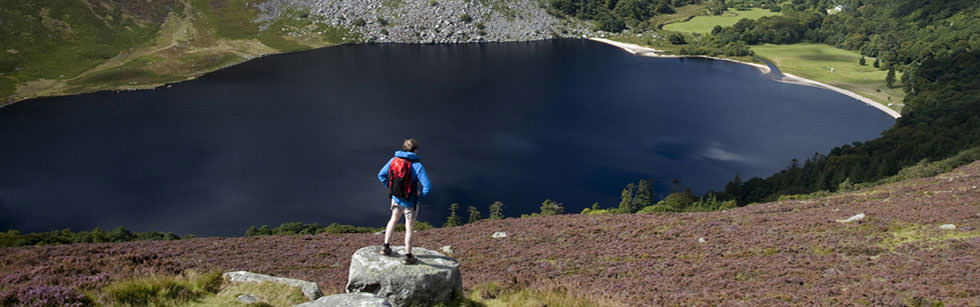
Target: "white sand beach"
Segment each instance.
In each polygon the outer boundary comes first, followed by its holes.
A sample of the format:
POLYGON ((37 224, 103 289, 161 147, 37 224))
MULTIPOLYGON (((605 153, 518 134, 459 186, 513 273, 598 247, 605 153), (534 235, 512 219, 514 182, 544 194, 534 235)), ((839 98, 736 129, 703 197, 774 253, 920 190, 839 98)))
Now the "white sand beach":
MULTIPOLYGON (((761 73, 770 73, 771 71, 769 67, 765 65, 723 58, 707 56, 697 56, 675 55, 664 54, 663 51, 630 43, 619 42, 603 38, 588 38, 591 40, 604 43, 618 47, 634 55, 654 57, 674 58, 695 57, 734 62, 754 67, 760 70, 761 73)), ((871 106, 895 118, 900 118, 902 114, 869 98, 860 95, 851 91, 824 83, 800 77, 789 73, 781 72, 783 78, 777 78, 777 81, 795 84, 818 87, 834 91, 846 95, 871 106)))

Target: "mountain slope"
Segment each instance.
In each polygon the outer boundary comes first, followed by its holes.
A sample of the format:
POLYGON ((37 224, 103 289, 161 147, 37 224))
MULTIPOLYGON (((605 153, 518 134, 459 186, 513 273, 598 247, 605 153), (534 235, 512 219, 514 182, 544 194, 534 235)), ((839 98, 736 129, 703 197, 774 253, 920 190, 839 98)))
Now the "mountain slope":
MULTIPOLYGON (((753 305, 930 304, 969 305, 980 301, 980 161, 936 177, 910 180, 824 198, 759 204, 723 212, 668 214, 603 215, 567 215, 479 222, 475 224, 419 232, 419 245, 430 248, 453 245, 467 288, 490 282, 517 287, 560 284, 585 295, 609 297, 628 305, 748 303, 753 305), (865 220, 847 224, 834 222, 861 213, 867 214, 865 220), (504 230, 510 237, 493 240, 491 233, 504 230), (956 230, 939 229, 940 224, 956 224, 956 230)), ((369 234, 226 238, 9 248, 0 250, 0 271, 5 272, 0 286, 7 293, 35 284, 57 284, 75 287, 95 287, 117 278, 154 273, 172 274, 186 270, 245 270, 316 281, 327 293, 343 291, 350 255, 359 247, 379 243, 382 237, 369 234)))
POLYGON ((552 16, 536 0, 467 0, 423 1, 373 0, 153 0, 141 1, 105 0, 0 0, 0 106, 35 97, 75 94, 104 90, 144 89, 197 77, 205 73, 259 56, 357 42, 423 42, 514 41, 578 35, 587 27, 574 20, 560 20, 552 16))

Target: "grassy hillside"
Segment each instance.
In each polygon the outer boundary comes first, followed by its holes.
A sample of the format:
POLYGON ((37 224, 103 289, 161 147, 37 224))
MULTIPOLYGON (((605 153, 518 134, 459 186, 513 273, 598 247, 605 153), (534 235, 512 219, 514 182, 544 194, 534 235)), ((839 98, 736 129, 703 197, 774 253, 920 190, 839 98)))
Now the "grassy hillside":
MULTIPOLYGON (((866 66, 858 64, 861 57, 860 52, 841 49, 822 44, 801 44, 780 45, 768 44, 752 46, 752 51, 757 55, 770 61, 778 67, 781 71, 843 88, 872 99, 897 111, 901 111, 905 94, 900 85, 897 81, 894 87, 888 87, 885 81, 888 71, 873 67, 874 57, 866 57, 866 66)), ((901 73, 896 72, 896 79, 901 80, 901 73)))
MULTIPOLYGON (((938 176, 904 181, 826 197, 759 204, 722 212, 609 215, 566 215, 479 222, 464 226, 420 231, 418 245, 435 249, 448 244, 455 250, 468 292, 502 288, 514 292, 541 290, 624 305, 716 305, 722 303, 742 303, 750 305, 933 305, 967 305, 980 301, 980 272, 974 270, 980 251, 980 161, 938 176), (853 223, 835 222, 862 212, 867 218, 853 223), (492 232, 507 231, 508 238, 492 239, 492 232), (942 224, 956 224, 955 230, 940 229, 942 224)), ((193 270, 198 272, 244 270, 315 281, 328 293, 343 292, 351 254, 359 247, 380 243, 381 237, 371 234, 324 234, 233 238, 200 238, 177 241, 156 241, 5 248, 0 255, 0 269, 4 283, 0 287, 0 301, 43 285, 57 285, 63 289, 98 289, 115 281, 157 273, 170 275, 193 270)))
POLYGON ((724 14, 715 16, 696 16, 684 22, 672 23, 663 26, 663 30, 692 33, 710 33, 715 26, 720 26, 725 27, 734 25, 738 21, 744 18, 751 19, 756 19, 768 16, 779 15, 780 13, 771 11, 767 9, 755 8, 744 10, 737 10, 730 7, 724 14))
POLYGON ((0 105, 34 97, 80 93, 102 90, 152 88, 165 83, 193 78, 210 71, 266 54, 300 50, 360 40, 345 27, 328 26, 298 12, 288 12, 278 19, 263 23, 256 23, 258 11, 253 2, 241 0, 154 0, 137 2, 117 0, 101 0, 83 1, 53 0, 30 1, 0 0, 0 44, 7 50, 0 54, 0 105))

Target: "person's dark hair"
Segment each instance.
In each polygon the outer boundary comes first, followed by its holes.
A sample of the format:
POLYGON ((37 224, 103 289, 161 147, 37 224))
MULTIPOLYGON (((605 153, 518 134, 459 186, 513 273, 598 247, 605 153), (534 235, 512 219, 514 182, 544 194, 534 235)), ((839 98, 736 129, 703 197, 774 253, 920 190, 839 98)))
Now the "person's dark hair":
POLYGON ((416 152, 419 147, 418 141, 412 138, 405 139, 402 145, 402 149, 403 151, 412 152, 416 152))

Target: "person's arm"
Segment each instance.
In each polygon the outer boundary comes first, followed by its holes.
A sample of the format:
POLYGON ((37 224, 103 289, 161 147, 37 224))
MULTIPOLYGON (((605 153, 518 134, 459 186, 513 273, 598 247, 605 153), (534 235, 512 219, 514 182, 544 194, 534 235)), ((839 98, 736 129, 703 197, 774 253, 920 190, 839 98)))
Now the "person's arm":
POLYGON ((424 166, 420 163, 415 163, 414 171, 415 169, 417 178, 422 188, 421 189, 419 196, 423 197, 428 195, 431 189, 431 183, 426 173, 424 166))
POLYGON ((391 158, 388 162, 386 162, 379 172, 377 176, 379 181, 384 185, 387 186, 388 184, 388 180, 389 170, 391 162, 391 158))

